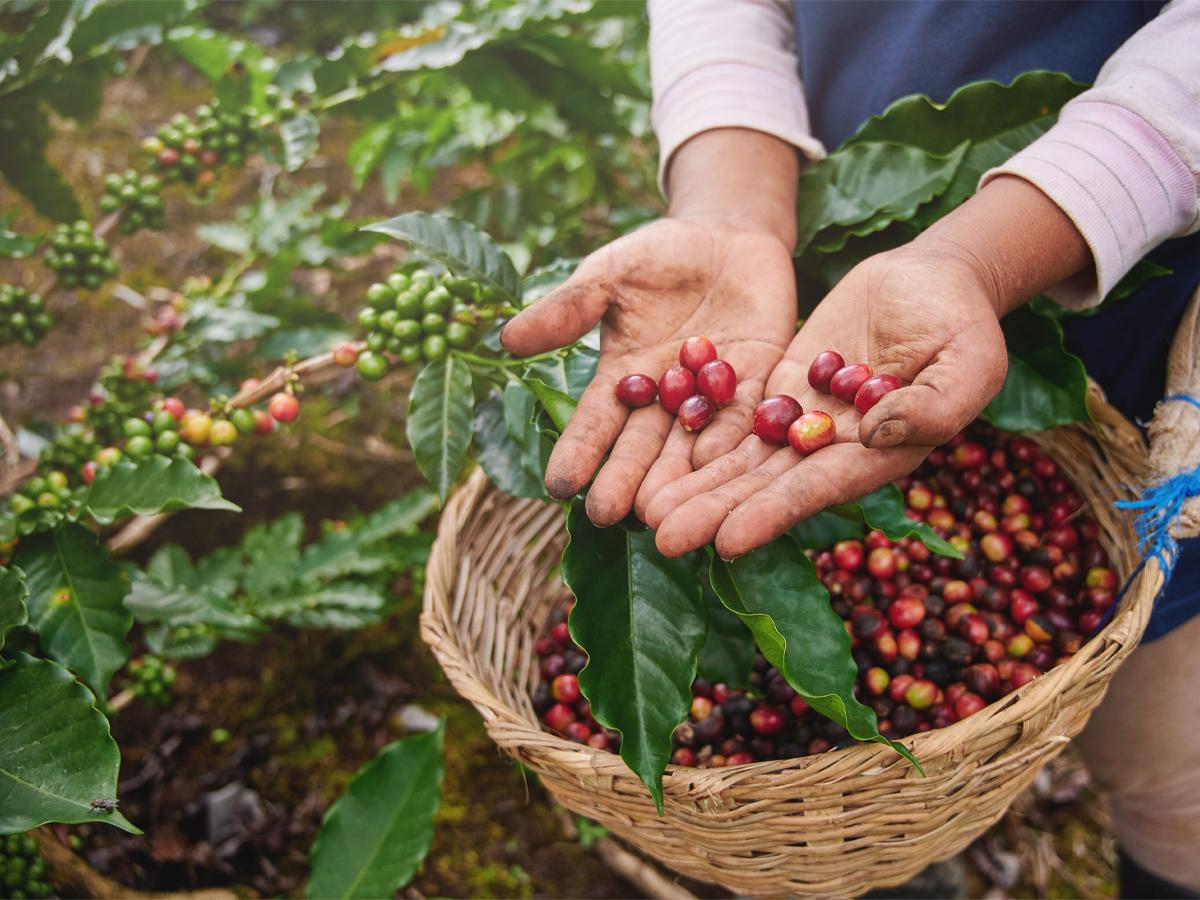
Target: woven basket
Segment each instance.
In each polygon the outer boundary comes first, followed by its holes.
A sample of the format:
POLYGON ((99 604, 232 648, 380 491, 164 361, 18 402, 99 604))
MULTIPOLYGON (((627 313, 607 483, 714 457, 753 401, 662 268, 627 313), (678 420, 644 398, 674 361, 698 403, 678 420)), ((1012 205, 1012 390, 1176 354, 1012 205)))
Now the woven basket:
MULTIPOLYGON (((503 495, 478 470, 445 508, 428 568, 421 632, 456 689, 479 710, 496 743, 533 770, 561 804, 600 823, 644 853, 682 874, 747 894, 856 894, 906 881, 930 863, 960 851, 1002 815, 1011 801, 1084 725, 1121 661, 1138 643, 1163 577, 1157 564, 1146 565, 1134 581, 1110 624, 1068 661, 974 715, 951 726, 904 739, 927 771, 923 778, 891 749, 869 743, 808 757, 715 769, 669 767, 664 779, 665 812, 660 818, 645 787, 615 754, 574 743, 542 731, 528 696, 538 674, 534 644, 551 609, 567 595, 557 571, 565 535, 562 509, 557 505, 503 495)), ((1128 518, 1115 512, 1111 504, 1145 479, 1146 451, 1141 435, 1091 388, 1093 424, 1062 428, 1037 436, 1089 502, 1114 566, 1125 577, 1141 559, 1128 518)))

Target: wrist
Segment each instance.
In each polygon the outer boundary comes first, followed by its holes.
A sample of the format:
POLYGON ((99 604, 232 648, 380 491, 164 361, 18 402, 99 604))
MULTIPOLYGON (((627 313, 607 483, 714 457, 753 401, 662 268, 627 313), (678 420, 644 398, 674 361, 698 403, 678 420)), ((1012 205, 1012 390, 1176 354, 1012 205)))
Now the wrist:
POLYGON ((796 241, 796 192, 799 175, 799 160, 795 148, 773 136, 745 129, 725 128, 703 132, 683 144, 672 157, 667 174, 668 217, 766 234, 777 238, 791 253, 796 241))

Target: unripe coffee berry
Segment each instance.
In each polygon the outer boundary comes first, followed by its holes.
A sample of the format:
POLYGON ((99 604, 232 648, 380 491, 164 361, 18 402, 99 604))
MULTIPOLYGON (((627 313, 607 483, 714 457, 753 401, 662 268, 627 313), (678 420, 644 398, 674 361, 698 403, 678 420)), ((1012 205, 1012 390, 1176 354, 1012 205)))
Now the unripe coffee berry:
POLYGON ((658 393, 661 404, 670 413, 677 414, 683 402, 696 393, 696 379, 692 371, 682 366, 673 366, 666 371, 660 379, 658 385, 658 393))
POLYGON ((808 373, 808 380, 811 387, 822 393, 829 393, 831 380, 834 374, 845 366, 845 361, 842 355, 832 350, 827 350, 817 355, 811 364, 808 373))
POLYGON ((654 402, 657 392, 656 384, 651 377, 643 374, 633 374, 625 376, 618 381, 615 391, 618 401, 631 408, 641 408, 649 405, 654 402))
POLYGON ((352 344, 346 343, 341 343, 334 349, 332 357, 335 364, 341 367, 347 368, 355 365, 358 358, 358 351, 352 344))
POLYGON ((833 419, 828 413, 818 410, 811 410, 802 414, 789 426, 787 434, 788 442, 798 453, 808 455, 834 442, 836 435, 836 427, 833 419))
POLYGON ((699 370, 696 377, 696 385, 699 393, 707 397, 719 408, 729 405, 734 397, 737 384, 737 378, 734 368, 727 361, 716 359, 703 365, 699 370))
POLYGON ((716 407, 710 399, 701 395, 695 395, 684 401, 680 406, 678 412, 678 419, 682 426, 689 432, 694 432, 702 430, 710 424, 716 413, 716 407))
POLYGON ((866 379, 858 389, 854 397, 854 403, 860 414, 865 414, 885 395, 901 387, 903 383, 896 376, 888 374, 878 374, 866 379))
POLYGON ((764 399, 754 409, 752 419, 752 430, 755 435, 770 444, 781 446, 788 444, 788 429, 804 412, 799 402, 787 395, 780 394, 764 399))
POLYGON ((852 403, 858 390, 872 375, 870 367, 861 363, 846 366, 835 372, 830 381, 830 392, 838 399, 846 403, 852 403))
POLYGON ((693 336, 685 340, 681 346, 679 353, 679 360, 680 364, 694 373, 698 373, 705 364, 716 359, 718 354, 715 346, 709 338, 701 336, 693 336))
POLYGON ((213 422, 210 432, 210 442, 215 446, 227 446, 232 444, 236 441, 238 434, 236 427, 229 421, 224 419, 213 422))

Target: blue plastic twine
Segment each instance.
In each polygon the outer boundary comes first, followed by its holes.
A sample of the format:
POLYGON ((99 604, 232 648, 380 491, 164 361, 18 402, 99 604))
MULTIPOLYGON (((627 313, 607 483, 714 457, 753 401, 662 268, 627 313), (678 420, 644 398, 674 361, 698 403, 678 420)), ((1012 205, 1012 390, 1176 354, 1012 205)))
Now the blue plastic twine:
MULTIPOLYGON (((1164 586, 1170 578, 1177 561, 1179 551, 1178 542, 1170 533, 1170 527, 1179 516, 1185 502, 1192 497, 1200 496, 1200 466, 1190 471, 1180 473, 1146 489, 1139 499, 1114 502, 1117 509, 1143 510, 1133 524, 1144 559, 1142 566, 1145 560, 1157 557, 1164 574, 1164 586)), ((1165 397, 1163 402, 1178 401, 1188 403, 1200 409, 1200 400, 1188 395, 1176 394, 1165 397)))

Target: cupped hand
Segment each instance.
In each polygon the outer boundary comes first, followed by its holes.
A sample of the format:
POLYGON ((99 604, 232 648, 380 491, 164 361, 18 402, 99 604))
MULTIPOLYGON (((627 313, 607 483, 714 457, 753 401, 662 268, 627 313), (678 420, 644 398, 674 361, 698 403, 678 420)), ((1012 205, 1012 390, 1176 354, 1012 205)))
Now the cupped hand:
POLYGON ((549 458, 544 482, 551 496, 567 499, 580 491, 597 475, 587 497, 587 514, 599 525, 611 525, 627 515, 648 471, 656 462, 663 484, 733 449, 748 431, 752 409, 762 396, 765 383, 795 332, 795 297, 790 250, 773 235, 730 226, 664 218, 610 244, 587 257, 563 285, 510 320, 501 334, 502 345, 517 356, 528 356, 568 345, 600 323, 600 355, 596 374, 549 458), (615 384, 625 375, 643 372, 656 380, 677 360, 681 342, 692 335, 707 335, 736 370, 739 382, 734 402, 720 412, 700 435, 689 434, 657 403, 631 412, 614 397, 615 384))
MULTIPOLYGON (((647 524, 657 529, 657 545, 671 557, 714 541, 722 558, 733 559, 769 542, 794 524, 836 503, 849 502, 913 470, 934 446, 945 442, 974 419, 1003 384, 1008 361, 999 322, 997 291, 978 267, 960 253, 910 245, 869 259, 850 272, 820 304, 801 329, 768 379, 766 395, 791 394, 808 410, 821 409, 835 417, 836 442, 803 458, 790 447, 777 448, 749 434, 735 449, 694 472, 664 484, 640 509, 647 524), (867 362, 875 373, 892 373, 907 385, 886 395, 864 416, 852 406, 811 388, 806 377, 812 359, 827 348, 839 351, 848 363, 867 362)), ((646 483, 658 483, 652 470, 646 483)))

